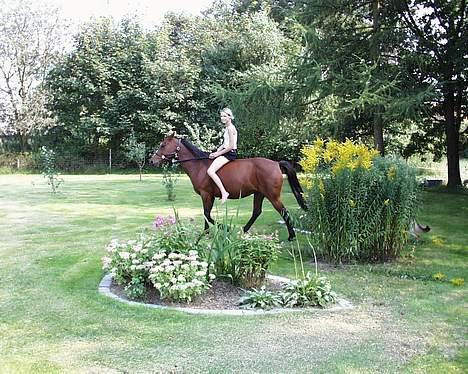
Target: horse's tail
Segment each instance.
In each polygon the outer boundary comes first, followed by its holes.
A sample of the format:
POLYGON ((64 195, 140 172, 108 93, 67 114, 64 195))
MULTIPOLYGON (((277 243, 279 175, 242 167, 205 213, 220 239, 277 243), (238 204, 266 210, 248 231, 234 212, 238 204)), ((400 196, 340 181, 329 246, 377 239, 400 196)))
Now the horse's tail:
POLYGON ((303 196, 303 190, 300 184, 295 171, 291 163, 287 161, 279 161, 279 165, 283 172, 287 173, 288 180, 291 187, 293 193, 298 203, 303 210, 308 210, 307 206, 303 196))

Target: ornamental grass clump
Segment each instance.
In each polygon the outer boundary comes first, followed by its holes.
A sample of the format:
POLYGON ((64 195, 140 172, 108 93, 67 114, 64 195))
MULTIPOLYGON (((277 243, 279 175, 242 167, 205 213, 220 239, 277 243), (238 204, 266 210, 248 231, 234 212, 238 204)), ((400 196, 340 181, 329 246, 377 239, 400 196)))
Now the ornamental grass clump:
POLYGON ((303 147, 303 158, 300 163, 305 173, 306 198, 309 208, 305 218, 307 226, 312 230, 311 242, 318 255, 333 263, 362 262, 382 262, 396 258, 407 241, 410 224, 414 219, 418 201, 417 186, 415 172, 402 161, 394 158, 381 158, 376 151, 347 139, 343 144, 332 140, 326 141, 318 138, 312 146, 303 147))

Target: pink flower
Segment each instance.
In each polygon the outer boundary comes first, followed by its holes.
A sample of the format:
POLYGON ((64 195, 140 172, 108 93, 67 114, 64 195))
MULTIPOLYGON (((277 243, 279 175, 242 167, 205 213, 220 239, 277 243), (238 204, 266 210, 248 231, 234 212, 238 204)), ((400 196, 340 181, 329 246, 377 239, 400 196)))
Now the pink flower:
POLYGON ((164 217, 160 216, 157 216, 154 221, 153 224, 153 228, 156 230, 164 226, 164 217))

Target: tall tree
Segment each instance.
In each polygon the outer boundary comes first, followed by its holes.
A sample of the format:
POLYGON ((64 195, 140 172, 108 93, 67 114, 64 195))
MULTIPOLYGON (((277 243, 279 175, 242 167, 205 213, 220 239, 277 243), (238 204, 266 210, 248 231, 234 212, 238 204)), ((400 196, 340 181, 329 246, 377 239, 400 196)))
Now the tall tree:
POLYGON ((54 122, 49 113, 44 109, 45 93, 40 88, 40 84, 51 67, 63 45, 64 30, 63 21, 59 19, 58 10, 27 0, 21 0, 17 2, 0 1, 0 98, 5 103, 0 107, 3 131, 14 134, 18 139, 22 151, 26 150, 32 133, 37 129, 52 126, 54 122))
MULTIPOLYGON (((408 37, 405 44, 407 57, 412 63, 407 65, 411 68, 411 77, 418 85, 431 84, 435 87, 434 95, 428 100, 423 115, 427 117, 426 125, 421 129, 424 134, 432 134, 436 141, 441 137, 445 137, 445 143, 448 173, 448 187, 461 186, 460 163, 460 134, 462 120, 467 117, 468 71, 468 12, 466 0, 453 0, 449 1, 431 0, 415 0, 409 1, 393 0, 392 4, 400 16, 400 21, 408 33, 408 37)), ((467 135, 466 128, 463 135, 467 135)))

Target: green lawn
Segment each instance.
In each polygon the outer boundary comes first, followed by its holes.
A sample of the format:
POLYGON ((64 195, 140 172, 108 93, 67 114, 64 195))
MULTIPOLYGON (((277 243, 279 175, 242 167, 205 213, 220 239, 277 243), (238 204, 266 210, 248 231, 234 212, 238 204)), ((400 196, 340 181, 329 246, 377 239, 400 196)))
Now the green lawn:
MULTIPOLYGON (((426 191, 423 196, 425 204, 419 216, 420 221, 431 226, 433 230, 411 245, 404 259, 395 264, 367 266, 352 265, 339 267, 320 265, 321 272, 330 278, 337 292, 357 306, 352 310, 333 312, 319 310, 277 315, 240 317, 193 315, 124 304, 99 294, 97 288, 102 277, 101 262, 105 246, 113 238, 131 239, 139 228, 150 225, 156 214, 172 214, 174 205, 166 200, 159 175, 145 175, 141 183, 136 175, 63 176, 65 183, 54 196, 39 175, 1 175, 0 183, 0 373, 125 372, 224 373, 228 372, 283 373, 301 372, 320 373, 460 373, 468 371, 467 338, 467 284, 457 287, 447 282, 437 282, 431 279, 433 273, 442 272, 449 278, 460 277, 468 281, 467 261, 468 241, 468 195, 426 191)), ((175 205, 180 216, 186 218, 192 217, 203 224, 201 202, 185 176, 176 187, 177 198, 175 205)), ((280 218, 267 201, 263 214, 254 226, 256 230, 268 232, 279 230, 283 240, 287 235, 285 227, 276 223, 280 218)), ((252 201, 248 198, 240 202, 228 202, 230 214, 239 213, 239 222, 244 223, 250 217, 252 201)), ((292 263, 285 254, 273 269, 276 274, 291 276, 295 271, 292 263)), ((287 188, 282 197, 289 208, 296 209, 297 204, 287 188)))

